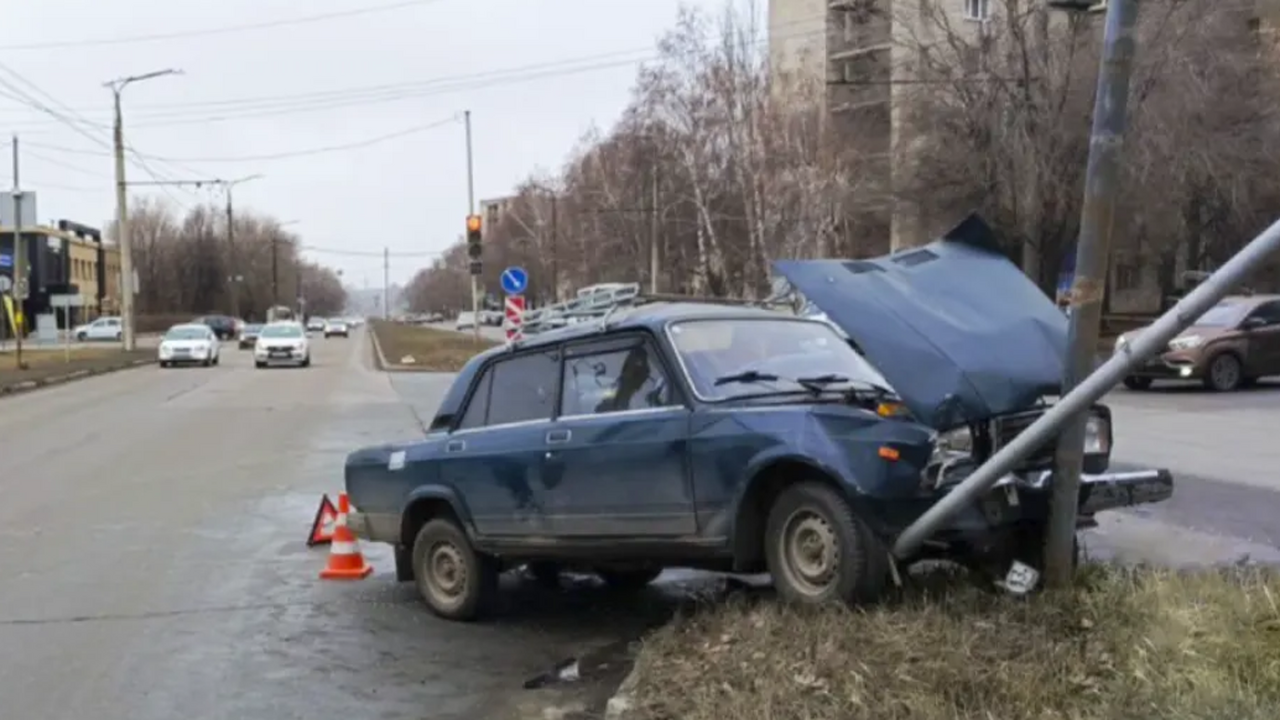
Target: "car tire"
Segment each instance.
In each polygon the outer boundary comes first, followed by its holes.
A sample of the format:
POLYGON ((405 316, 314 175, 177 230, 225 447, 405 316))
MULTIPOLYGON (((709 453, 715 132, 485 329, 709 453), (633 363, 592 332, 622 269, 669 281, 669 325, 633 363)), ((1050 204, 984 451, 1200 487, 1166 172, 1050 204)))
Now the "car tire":
POLYGON ((309 367, 311 364, 311 360, 309 356, 300 363, 300 367, 305 368, 309 367))
POLYGON ((220 356, 215 356, 212 361, 212 365, 217 366, 220 364, 220 356))
POLYGON ((647 566, 633 569, 598 568, 594 571, 605 583, 611 589, 625 591, 637 591, 647 586, 659 576, 664 569, 660 566, 647 566))
POLYGON ((852 604, 875 602, 884 594, 889 578, 889 559, 887 547, 855 513, 849 503, 831 487, 819 482, 809 481, 790 486, 779 495, 770 509, 764 536, 766 564, 779 594, 784 600, 799 604, 814 605, 837 601, 852 604), (817 558, 799 558, 802 550, 808 553, 817 550, 817 558))
POLYGON ((87 333, 81 332, 76 334, 77 341, 81 342, 85 342, 87 339, 87 333))
POLYGON ((444 519, 433 519, 424 524, 417 533, 413 547, 413 563, 415 582, 420 594, 433 613, 443 618, 460 621, 475 620, 488 610, 490 602, 497 596, 498 572, 493 559, 476 552, 463 530, 454 522, 444 519))
POLYGON ((202 361, 201 362, 202 367, 210 367, 212 364, 212 360, 207 359, 202 361))
POLYGON ((1150 389, 1153 381, 1151 377, 1129 376, 1124 379, 1124 384, 1128 389, 1138 391, 1150 389))
POLYGON ((265 362, 259 361, 255 361, 255 368, 260 369, 265 369, 267 365, 265 362))
POLYGON ((1207 388, 1216 392, 1231 392, 1239 389, 1244 382, 1243 367, 1238 357, 1229 352, 1223 352, 1213 357, 1205 372, 1204 383, 1207 388))
POLYGON ((158 365, 162 368, 166 368, 170 367, 170 363, 167 361, 160 361, 158 365))
POLYGON ((123 336, 122 332, 118 332, 115 336, 115 340, 118 341, 122 341, 123 336))

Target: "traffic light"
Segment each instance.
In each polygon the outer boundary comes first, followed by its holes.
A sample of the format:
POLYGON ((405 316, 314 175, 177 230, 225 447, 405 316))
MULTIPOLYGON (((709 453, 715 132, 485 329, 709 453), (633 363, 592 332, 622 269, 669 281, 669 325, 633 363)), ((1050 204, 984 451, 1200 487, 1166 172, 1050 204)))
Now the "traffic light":
POLYGON ((472 214, 467 216, 466 222, 467 234, 467 249, 470 260, 470 274, 474 276, 481 276, 482 268, 481 258, 482 254, 482 221, 479 215, 472 214))

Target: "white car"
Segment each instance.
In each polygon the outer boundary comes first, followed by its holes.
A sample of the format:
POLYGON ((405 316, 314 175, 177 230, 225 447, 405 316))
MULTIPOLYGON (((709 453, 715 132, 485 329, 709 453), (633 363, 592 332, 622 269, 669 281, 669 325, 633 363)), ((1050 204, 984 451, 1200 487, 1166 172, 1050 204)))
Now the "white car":
POLYGON ((323 334, 326 339, 332 336, 340 336, 344 338, 349 337, 349 327, 346 320, 340 319, 330 319, 325 322, 323 329, 323 334))
POLYGON ((305 328, 300 323, 289 321, 265 324, 257 338, 254 349, 255 367, 262 368, 278 364, 308 367, 311 362, 310 347, 305 328))
POLYGON ((78 326, 72 330, 73 337, 80 342, 96 340, 121 340, 123 327, 121 318, 114 316, 101 317, 90 323, 78 326))
POLYGON ((324 330, 326 321, 322 318, 313 317, 307 321, 306 328, 306 332, 319 332, 324 330))
POLYGON ((181 364, 199 364, 206 367, 219 364, 220 356, 220 344, 214 331, 205 324, 178 324, 170 328, 163 337, 158 347, 158 359, 160 367, 168 367, 181 364))
POLYGON ((476 325, 476 321, 475 314, 471 312, 460 312, 457 317, 455 323, 455 330, 460 330, 473 329, 476 325))

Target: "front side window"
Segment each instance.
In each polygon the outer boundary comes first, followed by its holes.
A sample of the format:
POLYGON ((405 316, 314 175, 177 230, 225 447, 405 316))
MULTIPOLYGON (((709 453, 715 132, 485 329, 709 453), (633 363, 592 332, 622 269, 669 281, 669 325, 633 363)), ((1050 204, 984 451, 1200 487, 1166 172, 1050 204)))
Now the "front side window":
POLYGON ((892 391, 888 381, 826 323, 796 318, 755 319, 695 320, 674 323, 668 328, 674 347, 698 396, 712 401, 764 394, 805 392, 817 383, 830 384, 833 388, 846 383, 872 385, 892 391))
POLYGON ((1280 302, 1268 302, 1260 305, 1252 311, 1248 317, 1261 319, 1268 325, 1273 325, 1280 324, 1280 302))
POLYGON ((655 349, 648 342, 638 342, 628 348, 612 349, 592 354, 576 354, 565 359, 563 370, 562 403, 561 416, 583 415, 665 407, 674 404, 671 386, 655 349))
POLYGON ((458 429, 465 429, 483 427, 486 422, 490 401, 490 388, 494 373, 492 367, 484 371, 458 425, 458 429))
POLYGON ((538 420, 550 420, 555 410, 560 366, 558 354, 542 352, 517 356, 496 362, 489 370, 492 374, 489 391, 490 400, 485 425, 489 426, 538 420))

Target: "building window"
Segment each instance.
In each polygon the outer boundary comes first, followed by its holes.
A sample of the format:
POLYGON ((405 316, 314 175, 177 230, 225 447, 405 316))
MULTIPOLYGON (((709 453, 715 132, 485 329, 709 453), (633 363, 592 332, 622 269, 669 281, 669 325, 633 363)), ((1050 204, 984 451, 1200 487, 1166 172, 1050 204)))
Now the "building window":
POLYGON ((976 21, 987 21, 990 17, 990 0, 963 0, 964 4, 964 15, 967 20, 976 21))
POLYGON ((1137 289, 1140 283, 1140 273, 1139 268, 1135 263, 1129 262, 1119 262, 1115 268, 1115 274, 1114 287, 1116 291, 1122 292, 1137 289))

